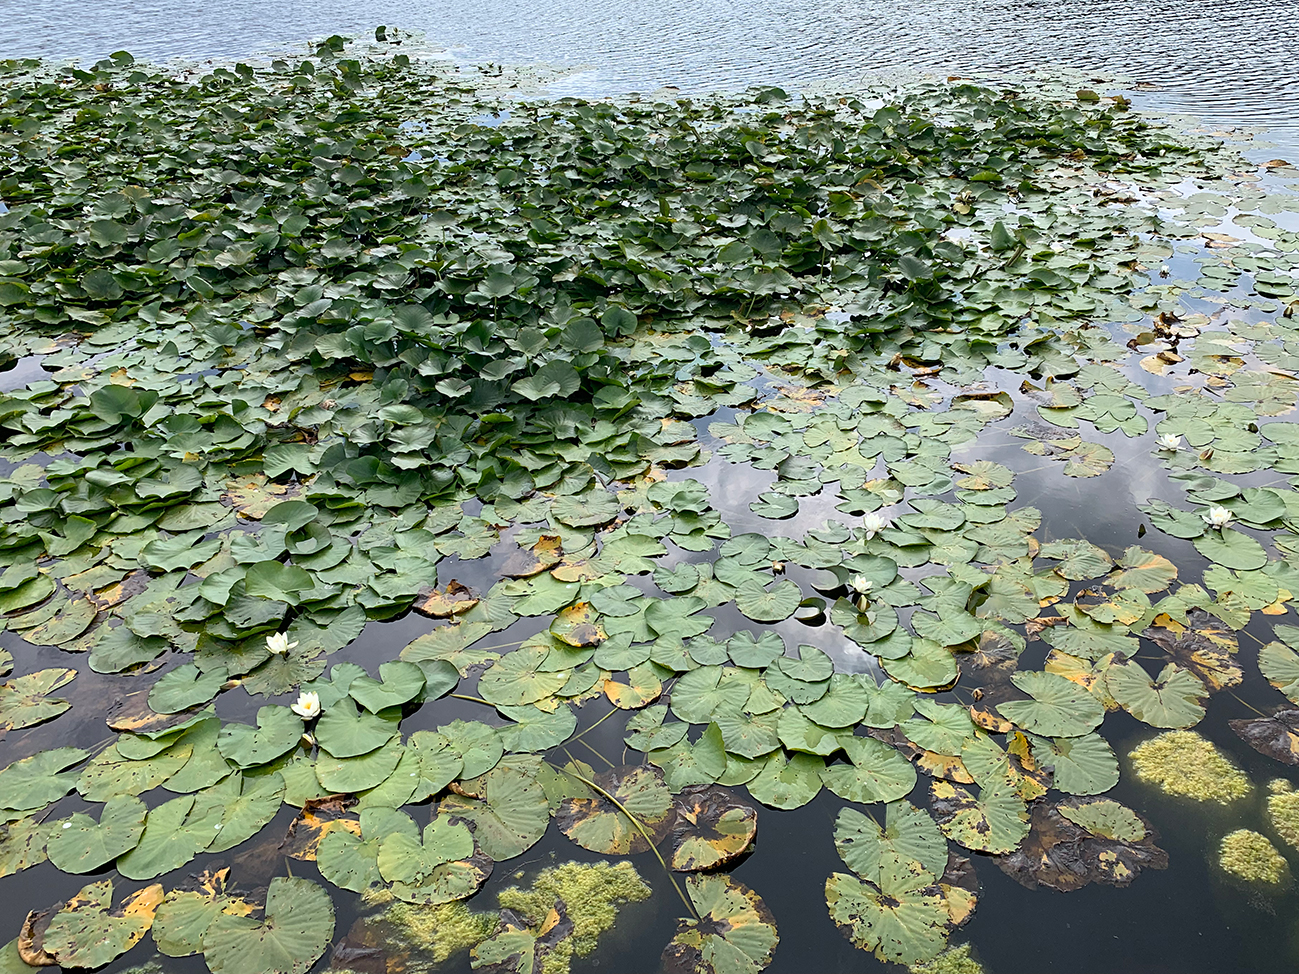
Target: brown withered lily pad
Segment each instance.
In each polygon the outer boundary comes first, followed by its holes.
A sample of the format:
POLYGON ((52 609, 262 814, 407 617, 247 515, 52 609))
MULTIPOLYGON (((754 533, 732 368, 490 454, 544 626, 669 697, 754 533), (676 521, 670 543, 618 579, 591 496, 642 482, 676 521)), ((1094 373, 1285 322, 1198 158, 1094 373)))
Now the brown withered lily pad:
POLYGON ((58 963, 57 959, 44 949, 44 934, 56 910, 55 906, 45 910, 32 911, 28 913, 17 937, 17 947, 19 955, 23 962, 34 967, 52 966, 58 963))
POLYGON ((969 920, 975 911, 981 889, 972 860, 966 857, 960 856, 953 852, 949 854, 948 862, 939 882, 953 926, 961 926, 969 920))
POLYGON ((434 618, 447 618, 464 613, 475 607, 479 602, 468 587, 453 579, 446 586, 444 590, 432 589, 422 594, 422 598, 412 607, 419 613, 434 618))
POLYGON ((1299 709, 1286 709, 1278 712, 1271 717, 1230 720, 1229 725, 1236 734, 1258 752, 1288 765, 1299 765, 1299 709))
POLYGON ((148 688, 123 696, 110 706, 106 718, 106 723, 111 730, 121 733, 131 733, 143 736, 155 736, 179 727, 199 715, 206 706, 199 706, 169 714, 159 714, 148 705, 148 688))
POLYGON ((1201 679, 1211 693, 1242 682, 1242 671, 1234 656, 1238 648, 1237 638, 1231 630, 1219 620, 1200 609, 1194 608, 1187 611, 1188 627, 1165 615, 1157 616, 1153 625, 1143 631, 1142 635, 1160 647, 1169 659, 1189 670, 1201 679))
POLYGON ((646 835, 657 845, 671 829, 675 811, 671 795, 658 768, 653 766, 623 766, 599 773, 592 780, 598 789, 589 789, 589 796, 564 798, 555 816, 559 828, 571 839, 583 848, 607 855, 630 855, 647 851, 651 847, 646 835))
POLYGON ((111 879, 88 885, 66 902, 50 920, 43 934, 43 947, 63 968, 91 968, 100 967, 129 950, 150 930, 164 895, 162 884, 155 884, 129 894, 116 908, 112 908, 113 883, 111 879))
POLYGON ((1165 869, 1168 863, 1167 853, 1154 844, 1156 835, 1144 820, 1119 803, 1104 798, 1067 798, 1054 805, 1038 803, 1032 811, 1030 832, 1014 851, 994 858, 1002 871, 1029 889, 1045 886, 1067 892, 1094 883, 1118 886, 1128 886, 1143 869, 1165 869))
POLYGON ((328 833, 336 829, 343 829, 355 835, 360 836, 360 821, 352 815, 351 808, 356 802, 355 796, 336 796, 306 800, 298 815, 290 824, 288 831, 280 847, 281 854, 303 861, 316 861, 319 845, 328 833))
POLYGON ((563 553, 560 536, 550 535, 542 535, 534 545, 529 548, 521 548, 509 556, 501 570, 503 576, 515 578, 525 578, 534 576, 557 565, 561 560, 563 553))
POLYGON ((679 871, 700 871, 718 868, 732 863, 750 849, 756 836, 758 818, 756 809, 739 801, 727 789, 715 786, 688 788, 675 801, 677 818, 673 833, 672 868, 679 871))
POLYGON ((588 602, 579 602, 562 610, 556 617, 550 628, 550 633, 563 643, 577 648, 592 647, 604 642, 607 636, 598 621, 598 613, 588 602))

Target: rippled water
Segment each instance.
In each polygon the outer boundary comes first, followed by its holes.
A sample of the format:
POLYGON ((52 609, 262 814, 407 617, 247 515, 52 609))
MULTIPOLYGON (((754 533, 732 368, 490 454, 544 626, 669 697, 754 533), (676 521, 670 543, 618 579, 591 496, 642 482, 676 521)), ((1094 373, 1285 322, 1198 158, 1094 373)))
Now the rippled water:
POLYGON ((379 22, 417 29, 465 60, 566 64, 585 68, 556 87, 568 94, 604 94, 676 85, 686 89, 734 89, 761 83, 799 87, 830 79, 849 79, 874 70, 917 69, 942 73, 1023 72, 1057 65, 1145 83, 1144 104, 1161 110, 1198 115, 1213 126, 1267 126, 1270 139, 1292 154, 1299 146, 1299 6, 1291 0, 1156 0, 1138 5, 1122 0, 856 0, 656 0, 550 0, 445 0, 436 4, 412 0, 98 0, 49 0, 40 4, 7 0, 0 28, 0 55, 97 58, 120 48, 151 59, 235 57, 297 45, 309 37, 371 30, 379 22))

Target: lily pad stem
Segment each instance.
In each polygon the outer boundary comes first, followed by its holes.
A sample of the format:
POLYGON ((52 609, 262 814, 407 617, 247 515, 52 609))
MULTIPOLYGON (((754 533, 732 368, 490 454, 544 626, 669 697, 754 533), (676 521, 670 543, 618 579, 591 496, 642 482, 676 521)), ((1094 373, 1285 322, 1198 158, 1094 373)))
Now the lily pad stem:
POLYGON ((480 697, 464 694, 452 693, 447 696, 454 698, 482 704, 489 706, 495 706, 488 701, 480 697))
POLYGON ((577 741, 595 729, 607 719, 615 714, 621 712, 616 708, 611 708, 605 715, 600 718, 589 727, 569 739, 569 743, 577 741))
POLYGON ((560 768, 559 770, 582 783, 606 799, 628 818, 640 833, 660 863, 682 901, 695 919, 699 919, 698 913, 677 882, 675 877, 657 848, 653 838, 641 821, 632 813, 613 795, 589 779, 566 768, 560 768))

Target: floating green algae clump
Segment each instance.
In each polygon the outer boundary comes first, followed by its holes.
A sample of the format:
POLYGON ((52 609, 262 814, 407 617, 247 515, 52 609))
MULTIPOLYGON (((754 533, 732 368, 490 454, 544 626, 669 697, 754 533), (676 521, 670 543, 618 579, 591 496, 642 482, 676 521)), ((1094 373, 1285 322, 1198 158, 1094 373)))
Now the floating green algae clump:
POLYGON ((498 922, 497 913, 471 911, 462 900, 429 907, 396 902, 384 914, 384 919, 391 923, 410 945, 431 956, 436 963, 440 964, 457 952, 471 948, 491 935, 498 922))
POLYGON ((930 961, 910 968, 912 974, 985 974, 982 964, 972 956, 970 943, 961 945, 947 949, 930 961))
POLYGON ((1286 877, 1288 870, 1287 862, 1264 835, 1247 829, 1238 829, 1224 836, 1219 847, 1219 864, 1229 874, 1252 883, 1280 884, 1286 877))
POLYGON ((597 946, 599 936, 614 926, 620 904, 644 900, 652 893, 631 863, 624 861, 613 865, 606 863, 586 864, 571 862, 546 869, 539 873, 529 889, 513 887, 501 891, 498 897, 501 908, 520 912, 534 927, 543 924, 558 900, 562 902, 573 925, 573 933, 559 942, 543 961, 542 974, 567 974, 573 954, 579 957, 588 956, 597 946))
POLYGON ((1246 796, 1252 786, 1247 776, 1209 741, 1196 732, 1180 730, 1166 732, 1138 746, 1130 752, 1136 774, 1141 780, 1155 784, 1167 793, 1203 802, 1214 801, 1225 804, 1246 796))
POLYGON ((1299 848, 1299 792, 1293 791, 1291 783, 1283 779, 1277 779, 1269 783, 1269 789, 1272 793, 1267 797, 1267 810, 1270 823, 1283 840, 1295 848, 1299 848))

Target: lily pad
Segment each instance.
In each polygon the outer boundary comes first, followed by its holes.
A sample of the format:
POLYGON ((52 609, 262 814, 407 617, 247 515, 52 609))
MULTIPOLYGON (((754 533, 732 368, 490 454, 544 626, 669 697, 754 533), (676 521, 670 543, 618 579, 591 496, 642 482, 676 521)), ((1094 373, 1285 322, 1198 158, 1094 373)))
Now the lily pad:
POLYGON ((584 848, 607 855, 630 855, 648 851, 651 841, 658 843, 672 826, 673 806, 671 795, 658 768, 628 766, 599 773, 592 780, 605 794, 592 789, 589 797, 570 797, 563 800, 555 814, 556 825, 572 840, 584 848))
POLYGON ((713 786, 688 789, 675 800, 676 822, 672 835, 673 848, 671 860, 672 869, 691 872, 715 869, 730 865, 750 849, 757 833, 758 817, 756 809, 740 802, 726 789, 713 786))
POLYGON ((51 862, 62 871, 75 874, 91 872, 107 864, 135 847, 144 831, 146 806, 134 796, 116 796, 104 805, 98 822, 83 813, 76 813, 67 820, 53 824, 46 850, 51 862))
POLYGON ((673 939, 665 949, 661 962, 666 974, 752 974, 765 968, 770 962, 779 940, 774 917, 763 901, 754 891, 725 875, 694 874, 686 877, 686 889, 700 919, 682 919, 673 939))
POLYGON ((857 947, 870 951, 881 961, 914 965, 933 958, 946 946, 950 915, 936 877, 917 862, 887 856, 870 884, 850 875, 834 872, 826 882, 825 893, 831 917, 857 947))
POLYGON ((204 934, 202 942, 204 958, 212 974, 306 974, 331 942, 334 929, 334 907, 328 895, 319 885, 304 879, 277 876, 270 880, 262 919, 219 912, 204 934))
POLYGON ((1204 716, 1205 708, 1200 701, 1208 695, 1204 685, 1190 672, 1172 663, 1166 665, 1157 678, 1152 680, 1138 663, 1131 661, 1115 661, 1108 670, 1106 676, 1107 687, 1116 702, 1135 717, 1154 727, 1179 729, 1193 726, 1204 716))
POLYGON ((464 819, 473 825, 475 842, 487 856, 498 862, 520 855, 540 840, 549 823, 549 806, 544 791, 535 778, 507 767, 500 767, 475 780, 472 792, 476 797, 449 795, 438 804, 438 814, 464 819))
POLYGON ((151 927, 164 895, 163 886, 155 884, 128 895, 116 909, 111 907, 113 884, 111 879, 87 886, 63 905, 50 921, 43 938, 44 949, 64 968, 93 968, 102 966, 124 953, 141 940, 151 927))
POLYGON ((998 705, 997 709, 1003 716, 1027 730, 1046 736, 1066 737, 1077 736, 1092 731, 1104 720, 1105 707, 1084 688, 1057 674, 1042 672, 1022 672, 1012 675, 1012 682, 1032 697, 1032 701, 1011 701, 998 705))

